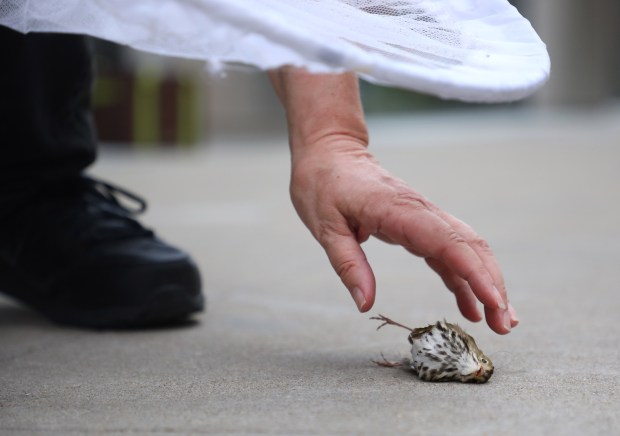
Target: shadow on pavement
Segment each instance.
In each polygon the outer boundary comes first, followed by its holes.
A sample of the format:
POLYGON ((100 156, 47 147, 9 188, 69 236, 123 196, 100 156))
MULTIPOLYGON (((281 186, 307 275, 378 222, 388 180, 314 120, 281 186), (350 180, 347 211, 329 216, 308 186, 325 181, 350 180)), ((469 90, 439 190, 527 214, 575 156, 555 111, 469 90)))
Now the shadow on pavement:
POLYGON ((11 327, 20 326, 42 326, 49 325, 49 322, 34 312, 26 308, 8 303, 4 303, 0 302, 0 328, 11 326, 11 327))

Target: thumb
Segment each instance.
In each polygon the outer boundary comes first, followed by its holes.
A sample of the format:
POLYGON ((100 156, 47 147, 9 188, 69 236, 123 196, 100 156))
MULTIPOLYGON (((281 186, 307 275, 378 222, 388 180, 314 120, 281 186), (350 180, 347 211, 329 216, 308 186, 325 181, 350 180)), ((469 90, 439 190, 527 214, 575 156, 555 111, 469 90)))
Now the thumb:
POLYGON ((321 242, 324 248, 332 266, 343 282, 351 294, 360 312, 366 312, 373 306, 375 298, 375 277, 364 253, 360 245, 353 235, 332 235, 321 242))

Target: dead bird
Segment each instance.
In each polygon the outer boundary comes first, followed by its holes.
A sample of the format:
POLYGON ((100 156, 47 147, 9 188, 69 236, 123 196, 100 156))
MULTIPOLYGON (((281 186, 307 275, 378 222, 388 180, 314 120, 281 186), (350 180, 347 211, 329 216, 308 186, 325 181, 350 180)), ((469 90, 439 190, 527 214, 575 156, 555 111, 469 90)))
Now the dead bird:
POLYGON ((379 365, 389 367, 400 367, 409 365, 419 378, 426 381, 453 381, 483 383, 489 380, 494 371, 493 363, 478 347, 474 339, 459 326, 445 321, 440 321, 426 327, 411 329, 384 316, 380 315, 369 319, 383 321, 377 330, 388 324, 393 325, 409 330, 408 340, 411 345, 411 360, 407 359, 401 362, 391 362, 385 359, 381 361, 374 361, 379 365))

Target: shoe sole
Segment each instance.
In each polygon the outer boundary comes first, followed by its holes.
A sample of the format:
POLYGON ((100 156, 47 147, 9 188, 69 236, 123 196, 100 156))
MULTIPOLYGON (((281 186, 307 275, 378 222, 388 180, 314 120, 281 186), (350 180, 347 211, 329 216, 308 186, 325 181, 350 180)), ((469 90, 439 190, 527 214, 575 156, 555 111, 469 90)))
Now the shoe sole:
POLYGON ((46 300, 39 299, 28 284, 8 265, 0 260, 0 291, 17 301, 28 306, 55 323, 72 326, 99 329, 125 329, 164 326, 179 324, 187 321, 190 315, 204 310, 205 298, 201 293, 192 296, 183 288, 173 285, 164 285, 151 291, 147 301, 142 301, 139 306, 111 307, 96 310, 63 304, 62 306, 46 300))

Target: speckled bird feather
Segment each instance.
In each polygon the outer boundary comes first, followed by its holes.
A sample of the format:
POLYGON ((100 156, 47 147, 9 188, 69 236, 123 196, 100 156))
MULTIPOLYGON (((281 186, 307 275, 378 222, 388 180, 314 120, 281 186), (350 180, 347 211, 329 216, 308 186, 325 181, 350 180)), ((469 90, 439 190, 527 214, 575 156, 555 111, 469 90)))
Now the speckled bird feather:
POLYGON ((389 367, 408 366, 415 372, 420 379, 427 381, 454 381, 484 383, 492 376, 494 369, 492 362, 478 347, 474 339, 459 326, 445 321, 440 321, 425 327, 412 329, 379 314, 379 316, 370 318, 384 322, 377 329, 389 324, 404 328, 410 331, 408 340, 411 345, 411 358, 403 362, 391 362, 386 360, 375 362, 380 365, 389 367))

